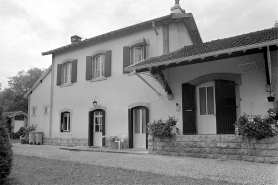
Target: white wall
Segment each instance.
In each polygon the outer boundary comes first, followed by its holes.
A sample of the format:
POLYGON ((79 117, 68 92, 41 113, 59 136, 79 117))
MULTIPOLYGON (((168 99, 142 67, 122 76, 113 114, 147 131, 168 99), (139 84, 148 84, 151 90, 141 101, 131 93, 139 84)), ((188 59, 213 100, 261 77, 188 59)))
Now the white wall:
MULTIPOLYGON (((43 132, 45 137, 48 137, 49 133, 49 115, 51 114, 45 115, 44 114, 44 106, 49 106, 50 102, 50 97, 51 77, 51 71, 43 80, 33 91, 31 95, 30 102, 29 111, 29 120, 30 118, 29 124, 32 125, 32 124, 37 125, 36 129, 35 131, 39 132, 43 132), (32 117, 32 107, 35 107, 33 106, 37 107, 36 110, 36 115, 32 117)), ((48 112, 50 112, 50 111, 49 107, 48 108, 48 112)))
POLYGON ((192 45, 193 43, 192 41, 189 33, 188 30, 183 22, 174 22, 169 25, 169 52, 172 52, 182 48, 185 46, 192 45))
MULTIPOLYGON (((62 54, 55 57, 54 72, 54 88, 52 134, 53 137, 67 137, 88 138, 88 117, 89 109, 93 107, 94 97, 98 97, 97 99, 98 105, 106 107, 107 109, 105 121, 106 121, 106 135, 120 135, 124 134, 128 135, 128 105, 139 102, 143 102, 148 103, 159 99, 158 95, 153 91, 141 80, 135 75, 123 74, 123 47, 126 46, 135 41, 144 38, 150 40, 149 52, 149 56, 155 56, 162 55, 163 51, 162 38, 162 28, 157 26, 158 36, 152 28, 130 34, 105 42, 104 42, 87 47, 62 54), (99 50, 112 50, 112 67, 111 77, 108 77, 107 80, 92 82, 85 80, 86 62, 86 57, 99 50), (69 58, 78 59, 77 83, 75 83, 71 86, 64 87, 56 86, 57 70, 57 64, 69 58), (73 110, 72 116, 71 131, 70 133, 64 133, 60 132, 60 124, 59 111, 63 109, 69 109, 73 110)), ((166 95, 161 86, 157 83, 153 83, 155 88, 162 94, 166 95)), ((149 81, 155 81, 152 77, 145 75, 141 75, 149 81)))

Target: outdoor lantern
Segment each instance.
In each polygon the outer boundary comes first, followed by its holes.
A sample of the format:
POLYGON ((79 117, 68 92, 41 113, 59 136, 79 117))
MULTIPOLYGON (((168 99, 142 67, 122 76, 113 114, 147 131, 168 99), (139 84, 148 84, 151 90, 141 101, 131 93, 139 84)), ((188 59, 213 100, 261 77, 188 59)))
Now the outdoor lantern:
POLYGON ((96 108, 97 104, 97 101, 94 100, 93 103, 93 104, 96 108))
POLYGON ((267 96, 268 102, 274 102, 275 98, 276 97, 272 94, 271 90, 270 93, 268 97, 267 96))

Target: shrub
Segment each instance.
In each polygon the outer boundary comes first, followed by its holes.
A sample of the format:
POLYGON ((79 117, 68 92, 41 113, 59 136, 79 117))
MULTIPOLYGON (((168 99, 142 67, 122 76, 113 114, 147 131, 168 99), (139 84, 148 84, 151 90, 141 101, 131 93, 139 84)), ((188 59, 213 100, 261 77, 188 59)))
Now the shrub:
POLYGON ((8 137, 8 132, 6 128, 5 128, 3 124, 0 124, 0 179, 3 179, 9 175, 11 171, 13 155, 11 147, 12 147, 10 141, 8 137))
POLYGON ((265 116, 257 115, 252 118, 249 116, 245 114, 239 117, 239 120, 235 125, 237 128, 238 126, 239 134, 249 138, 254 138, 258 140, 260 140, 269 137, 273 137, 277 135, 278 135, 278 126, 277 121, 270 116, 265 116))
POLYGON ((147 130, 148 134, 149 134, 156 137, 163 138, 172 138, 176 136, 176 131, 173 132, 173 128, 175 127, 177 120, 173 117, 169 117, 168 119, 163 121, 162 119, 154 120, 154 122, 147 125, 147 130))
POLYGON ((20 127, 20 129, 16 132, 17 138, 18 138, 23 135, 25 135, 25 127, 20 127))

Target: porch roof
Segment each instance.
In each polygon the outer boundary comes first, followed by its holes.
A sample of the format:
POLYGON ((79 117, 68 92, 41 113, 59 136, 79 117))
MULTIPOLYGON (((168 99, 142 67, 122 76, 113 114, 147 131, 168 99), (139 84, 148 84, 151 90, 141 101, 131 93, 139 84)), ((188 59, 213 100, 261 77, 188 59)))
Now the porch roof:
POLYGON ((130 71, 135 70, 139 71, 148 70, 148 68, 153 67, 163 66, 166 68, 172 67, 176 67, 180 65, 185 65, 210 61, 233 57, 236 55, 230 55, 237 52, 238 57, 240 55, 249 54, 246 51, 257 49, 256 51, 252 51, 251 53, 261 52, 262 47, 269 46, 273 46, 277 48, 278 44, 278 28, 271 28, 267 29, 258 31, 227 38, 215 40, 209 42, 186 46, 180 49, 170 53, 155 57, 150 58, 142 61, 138 63, 125 68, 126 71, 130 71), (222 54, 226 54, 225 58, 222 54), (184 64, 178 64, 182 62, 184 64), (222 57, 218 56, 222 55, 222 57), (241 52, 241 54, 238 53, 241 52))

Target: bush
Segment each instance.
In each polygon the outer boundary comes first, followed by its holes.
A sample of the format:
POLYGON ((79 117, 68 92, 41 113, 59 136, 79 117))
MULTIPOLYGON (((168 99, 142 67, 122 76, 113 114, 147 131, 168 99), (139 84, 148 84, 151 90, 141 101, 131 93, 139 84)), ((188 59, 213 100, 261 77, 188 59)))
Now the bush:
POLYGON ((154 120, 154 122, 147 125, 147 130, 148 134, 149 134, 156 137, 163 138, 172 138, 176 136, 176 132, 178 132, 178 129, 173 132, 173 127, 174 129, 177 121, 174 117, 169 117, 168 119, 163 121, 162 119, 154 120))
POLYGON ((13 155, 11 147, 12 147, 10 141, 8 137, 8 132, 6 128, 5 128, 3 124, 0 124, 0 179, 3 179, 9 175, 11 171, 13 155))
POLYGON ((18 138, 23 135, 25 135, 25 127, 20 127, 20 129, 14 134, 16 134, 16 138, 18 138))
POLYGON ((277 121, 270 116, 265 116, 257 115, 252 118, 249 116, 245 114, 239 117, 239 120, 235 125, 237 128, 238 126, 239 134, 249 138, 254 138, 258 140, 260 140, 269 137, 273 137, 277 135, 278 135, 278 128, 277 121))

